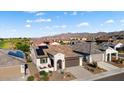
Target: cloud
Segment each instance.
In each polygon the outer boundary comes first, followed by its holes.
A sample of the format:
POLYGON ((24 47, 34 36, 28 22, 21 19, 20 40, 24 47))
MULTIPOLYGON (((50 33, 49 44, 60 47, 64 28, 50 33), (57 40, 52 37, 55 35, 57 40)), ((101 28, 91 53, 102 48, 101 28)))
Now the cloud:
POLYGON ((63 29, 67 27, 67 25, 56 25, 52 27, 55 28, 62 28, 63 29))
POLYGON ((119 21, 122 23, 124 23, 124 19, 123 19, 119 21))
POLYGON ((39 19, 34 20, 34 22, 39 22, 37 23, 46 22, 51 22, 52 20, 50 18, 46 19, 39 18, 39 19))
POLYGON ((77 12, 75 11, 70 15, 77 15, 77 12))
POLYGON ((32 25, 29 24, 25 25, 25 27, 30 28, 31 26, 32 25))
POLYGON ((26 20, 27 23, 39 23, 46 22, 50 22, 53 21, 49 18, 46 19, 40 18, 33 20, 26 20))
POLYGON ((23 11, 26 13, 34 14, 35 13, 40 12, 38 11, 23 11))
POLYGON ((12 32, 16 32, 18 30, 14 29, 9 30, 12 32))
POLYGON ((100 24, 102 26, 105 24, 100 24))
POLYGON ((89 26, 89 23, 87 22, 83 22, 79 24, 78 23, 77 27, 85 27, 89 26))
POLYGON ((36 13, 36 16, 44 15, 46 13, 41 12, 37 12, 39 13, 36 13))
POLYGON ((69 13, 65 12, 64 12, 65 15, 69 13))
POLYGON ((27 23, 32 23, 32 20, 26 20, 27 23))
POLYGON ((113 24, 115 21, 111 19, 110 20, 106 20, 105 23, 108 24, 113 24))

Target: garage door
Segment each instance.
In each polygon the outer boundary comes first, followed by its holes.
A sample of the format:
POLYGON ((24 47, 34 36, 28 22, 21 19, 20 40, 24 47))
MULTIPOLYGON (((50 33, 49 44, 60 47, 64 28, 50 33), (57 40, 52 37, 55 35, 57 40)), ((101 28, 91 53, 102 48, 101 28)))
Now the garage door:
POLYGON ((65 58, 65 67, 66 67, 79 66, 79 58, 77 57, 67 57, 69 58, 65 58))

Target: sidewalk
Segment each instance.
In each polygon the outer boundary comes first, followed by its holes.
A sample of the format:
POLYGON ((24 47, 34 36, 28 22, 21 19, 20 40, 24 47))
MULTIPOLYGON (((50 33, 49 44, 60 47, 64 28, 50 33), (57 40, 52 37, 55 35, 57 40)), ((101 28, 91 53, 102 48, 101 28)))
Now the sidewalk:
POLYGON ((31 75, 34 75, 39 73, 34 63, 29 63, 28 65, 30 72, 31 75))
POLYGON ((106 62, 98 62, 98 66, 102 68, 107 70, 108 71, 115 70, 113 69, 117 69, 119 68, 115 66, 106 62))
POLYGON ((76 79, 73 81, 92 81, 100 79, 114 75, 122 73, 124 73, 124 68, 120 68, 116 69, 109 71, 98 74, 97 74, 86 79, 76 79))

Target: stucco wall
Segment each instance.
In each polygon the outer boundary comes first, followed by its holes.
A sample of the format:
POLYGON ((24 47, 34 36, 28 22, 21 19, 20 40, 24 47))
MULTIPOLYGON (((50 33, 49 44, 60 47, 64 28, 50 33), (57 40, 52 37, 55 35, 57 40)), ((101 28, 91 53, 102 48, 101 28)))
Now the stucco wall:
POLYGON ((100 62, 104 61, 104 54, 95 54, 91 55, 91 61, 94 62, 92 61, 100 62))

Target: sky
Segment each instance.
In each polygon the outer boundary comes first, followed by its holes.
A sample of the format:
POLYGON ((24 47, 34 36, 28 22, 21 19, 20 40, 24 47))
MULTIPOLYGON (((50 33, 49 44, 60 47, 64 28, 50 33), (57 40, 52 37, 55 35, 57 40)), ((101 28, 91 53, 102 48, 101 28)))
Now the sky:
POLYGON ((49 36, 64 33, 71 33, 69 32, 76 33, 80 33, 87 32, 91 33, 102 32, 110 32, 124 30, 124 12, 114 11, 0 11, 0 38, 4 38, 21 37, 38 37, 49 36))

